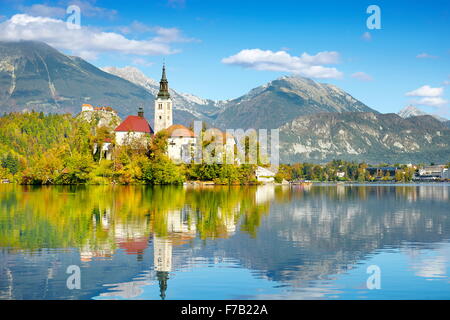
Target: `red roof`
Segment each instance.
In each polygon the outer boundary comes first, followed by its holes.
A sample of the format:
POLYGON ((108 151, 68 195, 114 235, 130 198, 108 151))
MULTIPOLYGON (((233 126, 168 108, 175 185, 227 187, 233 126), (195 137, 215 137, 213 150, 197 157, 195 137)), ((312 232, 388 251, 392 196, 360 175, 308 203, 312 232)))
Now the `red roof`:
POLYGON ((117 133, 118 131, 125 132, 141 132, 153 134, 154 132, 145 118, 133 115, 129 115, 115 130, 117 133))
POLYGON ((132 240, 124 241, 119 242, 119 247, 125 250, 127 254, 138 254, 144 252, 148 245, 148 239, 144 237, 141 238, 133 239, 132 240))

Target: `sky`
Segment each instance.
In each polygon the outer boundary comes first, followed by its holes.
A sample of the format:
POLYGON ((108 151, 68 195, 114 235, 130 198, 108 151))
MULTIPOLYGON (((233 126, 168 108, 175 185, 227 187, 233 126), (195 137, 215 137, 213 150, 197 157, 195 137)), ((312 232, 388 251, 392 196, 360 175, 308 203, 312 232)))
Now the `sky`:
POLYGON ((280 0, 276 1, 212 0, 154 0, 138 1, 66 0, 46 1, 0 0, 0 40, 37 40, 44 41, 67 54, 79 56, 98 67, 113 66, 135 66, 153 79, 160 80, 162 62, 166 62, 169 85, 178 91, 216 100, 237 98, 252 89, 284 75, 306 76, 320 82, 335 84, 370 107, 384 113, 396 112, 408 105, 413 105, 425 111, 450 118, 450 1, 349 1, 320 1, 280 0))

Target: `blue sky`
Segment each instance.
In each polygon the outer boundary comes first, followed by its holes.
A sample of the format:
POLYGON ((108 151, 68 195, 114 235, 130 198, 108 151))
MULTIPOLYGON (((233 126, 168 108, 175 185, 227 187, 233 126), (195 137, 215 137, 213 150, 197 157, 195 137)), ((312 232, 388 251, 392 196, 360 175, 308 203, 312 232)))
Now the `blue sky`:
POLYGON ((237 1, 176 0, 128 1, 75 0, 40 1, 1 0, 0 23, 0 40, 25 39, 43 40, 66 53, 82 56, 98 67, 134 65, 154 79, 159 79, 162 61, 166 61, 170 85, 177 90, 212 99, 228 99, 237 97, 256 87, 280 76, 294 74, 311 77, 317 81, 335 84, 369 106, 382 112, 397 112, 406 105, 412 104, 426 111, 449 117, 450 65, 450 5, 448 1, 237 1), (60 27, 67 19, 66 8, 73 3, 81 8, 81 29, 73 32, 60 27), (371 14, 365 13, 368 5, 377 5, 380 9, 381 29, 368 30, 366 21, 371 14))

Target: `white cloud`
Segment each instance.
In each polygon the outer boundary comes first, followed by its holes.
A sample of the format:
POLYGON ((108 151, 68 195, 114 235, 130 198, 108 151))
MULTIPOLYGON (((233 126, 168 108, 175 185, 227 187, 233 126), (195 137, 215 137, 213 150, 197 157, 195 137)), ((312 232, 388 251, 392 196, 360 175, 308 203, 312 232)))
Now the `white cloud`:
POLYGON ((132 61, 133 64, 136 65, 144 66, 148 67, 153 65, 155 63, 151 62, 150 62, 142 58, 134 58, 132 61))
POLYGON ((364 34, 363 32, 362 39, 366 41, 371 41, 372 37, 372 36, 369 32, 365 32, 364 34))
POLYGON ((417 89, 406 93, 406 96, 410 96, 427 97, 437 97, 442 95, 444 90, 442 87, 436 88, 430 87, 429 85, 425 85, 417 89))
POLYGON ((422 54, 418 54, 416 57, 416 58, 425 59, 429 58, 433 59, 437 58, 437 56, 431 55, 427 53, 420 53, 422 54))
POLYGON ((138 21, 133 21, 130 25, 118 27, 116 29, 122 33, 124 34, 137 33, 145 33, 150 32, 152 31, 152 27, 138 21))
POLYGON ((427 85, 425 85, 417 89, 406 93, 405 95, 407 96, 420 97, 420 99, 412 100, 411 103, 439 108, 441 108, 441 113, 446 112, 446 108, 448 101, 442 97, 444 93, 444 87, 438 87, 434 88, 427 85))
POLYGON ((126 38, 124 35, 112 32, 103 32, 91 27, 83 26, 79 29, 68 29, 65 21, 57 19, 45 17, 36 17, 25 14, 16 14, 8 20, 0 23, 0 40, 8 41, 27 40, 36 40, 45 42, 59 49, 70 51, 73 54, 89 59, 93 59, 100 53, 106 52, 141 55, 164 55, 179 52, 171 48, 170 43, 185 42, 190 40, 182 37, 180 31, 174 28, 169 29, 158 27, 155 30, 156 36, 152 38, 144 40, 135 40, 126 38))
POLYGON ((350 76, 352 77, 359 80, 364 81, 371 81, 374 79, 371 76, 363 72, 358 72, 354 73, 350 76))
POLYGON ((312 56, 304 52, 301 56, 293 56, 285 51, 280 51, 274 52, 270 50, 252 49, 245 49, 232 56, 222 59, 222 63, 226 64, 237 65, 247 68, 258 70, 288 72, 314 78, 338 78, 342 77, 342 73, 335 68, 325 67, 322 65, 331 64, 335 64, 339 62, 339 54, 336 52, 321 52, 312 56))
POLYGON ((438 107, 446 105, 449 102, 441 97, 425 97, 418 100, 415 100, 414 103, 421 105, 431 106, 434 107, 438 107))
POLYGON ((65 16, 67 11, 63 8, 59 7, 54 7, 41 4, 35 4, 27 7, 25 6, 21 6, 20 9, 23 12, 29 15, 35 16, 48 17, 56 17, 61 18, 65 16))

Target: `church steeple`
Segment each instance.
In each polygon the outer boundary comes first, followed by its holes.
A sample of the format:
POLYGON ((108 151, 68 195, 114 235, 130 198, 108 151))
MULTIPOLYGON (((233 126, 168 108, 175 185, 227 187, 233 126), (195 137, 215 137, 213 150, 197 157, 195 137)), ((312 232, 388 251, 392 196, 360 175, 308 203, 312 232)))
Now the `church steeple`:
POLYGON ((160 88, 157 97, 159 98, 166 99, 170 98, 170 95, 168 87, 168 81, 166 75, 165 64, 163 64, 162 75, 162 77, 160 83, 160 88))
POLYGON ((168 86, 168 82, 166 74, 165 64, 163 64, 161 81, 160 82, 160 87, 159 91, 155 100, 154 127, 155 134, 161 130, 166 129, 173 124, 172 105, 172 100, 171 100, 168 86))

